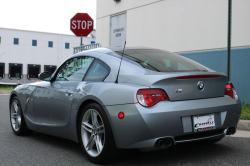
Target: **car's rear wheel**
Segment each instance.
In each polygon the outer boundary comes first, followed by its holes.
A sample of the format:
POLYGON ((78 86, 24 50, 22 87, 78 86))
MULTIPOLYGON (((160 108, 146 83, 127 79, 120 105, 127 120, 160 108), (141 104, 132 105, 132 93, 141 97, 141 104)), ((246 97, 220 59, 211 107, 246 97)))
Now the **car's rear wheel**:
POLYGON ((81 114, 78 126, 78 129, 80 137, 79 138, 81 145, 87 156, 92 162, 97 163, 106 163, 116 159, 117 158, 119 154, 119 150, 117 149, 116 148, 111 128, 110 124, 108 120, 107 116, 102 108, 102 107, 95 103, 91 103, 85 107, 81 114))
POLYGON ((22 110, 21 105, 18 99, 19 98, 15 96, 12 100, 11 102, 10 111, 10 119, 11 125, 13 132, 17 135, 27 135, 32 133, 33 131, 27 128, 27 126, 26 126, 22 110))

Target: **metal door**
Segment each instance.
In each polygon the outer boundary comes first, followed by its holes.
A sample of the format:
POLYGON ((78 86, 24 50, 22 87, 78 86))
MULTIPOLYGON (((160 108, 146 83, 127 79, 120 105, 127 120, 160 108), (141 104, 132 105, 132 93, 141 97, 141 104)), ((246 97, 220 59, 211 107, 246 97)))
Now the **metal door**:
POLYGON ((54 126, 64 126, 68 123, 71 111, 71 106, 73 99, 74 94, 80 82, 82 84, 82 80, 88 69, 94 60, 94 57, 76 57, 68 60, 59 68, 53 79, 49 82, 42 82, 37 85, 36 94, 35 92, 34 98, 36 117, 36 123, 41 125, 54 126))
POLYGON ((122 13, 124 14, 116 15, 111 17, 111 21, 110 26, 111 24, 110 41, 110 46, 121 46, 123 47, 126 40, 126 23, 127 18, 126 13, 122 13))
POLYGON ((51 73, 52 74, 53 74, 57 67, 52 65, 44 65, 44 71, 47 71, 51 73))
POLYGON ((62 81, 56 81, 52 82, 45 82, 38 85, 36 89, 36 93, 34 95, 34 100, 36 116, 36 123, 40 125, 55 126, 65 126, 68 122, 70 115, 71 108, 71 104, 73 99, 73 94, 75 90, 79 83, 80 82, 62 81))

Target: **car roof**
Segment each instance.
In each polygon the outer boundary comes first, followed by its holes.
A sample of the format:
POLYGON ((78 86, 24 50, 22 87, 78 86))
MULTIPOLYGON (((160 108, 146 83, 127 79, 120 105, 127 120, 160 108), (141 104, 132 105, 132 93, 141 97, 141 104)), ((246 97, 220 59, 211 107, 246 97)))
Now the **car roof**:
MULTIPOLYGON (((119 51, 123 51, 123 47, 103 47, 95 49, 91 50, 93 51, 96 51, 105 53, 113 51, 114 52, 119 51)), ((125 50, 136 49, 153 49, 155 48, 144 47, 139 46, 135 47, 125 47, 124 51, 125 50)))

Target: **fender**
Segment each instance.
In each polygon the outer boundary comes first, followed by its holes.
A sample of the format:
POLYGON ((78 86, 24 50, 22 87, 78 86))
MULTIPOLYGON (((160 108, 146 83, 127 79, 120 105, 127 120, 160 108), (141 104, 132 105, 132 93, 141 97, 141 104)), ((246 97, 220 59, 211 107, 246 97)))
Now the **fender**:
MULTIPOLYGON (((71 126, 71 131, 75 131, 71 133, 72 135, 73 133, 71 141, 72 140, 78 143, 79 142, 78 137, 78 133, 77 129, 78 119, 83 108, 88 104, 92 102, 94 102, 98 104, 102 107, 106 114, 110 122, 110 117, 105 106, 102 101, 95 96, 93 95, 84 96, 84 97, 80 94, 75 92, 74 97, 72 104, 72 108, 70 116, 70 118, 69 122, 67 126, 71 126)), ((111 126, 111 127, 113 131, 112 124, 111 126)))

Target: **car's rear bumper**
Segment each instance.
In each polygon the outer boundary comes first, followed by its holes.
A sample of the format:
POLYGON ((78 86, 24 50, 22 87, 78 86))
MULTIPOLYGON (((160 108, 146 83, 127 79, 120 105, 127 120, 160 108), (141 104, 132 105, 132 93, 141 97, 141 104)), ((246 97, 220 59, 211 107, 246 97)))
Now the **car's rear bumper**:
POLYGON ((183 101, 177 101, 173 102, 169 101, 163 101, 150 108, 146 108, 137 103, 133 104, 118 105, 112 106, 106 106, 106 110, 108 111, 114 137, 118 148, 147 148, 154 147, 156 141, 161 138, 172 138, 175 143, 209 138, 215 136, 223 136, 224 130, 230 127, 236 127, 241 113, 241 105, 240 100, 235 100, 226 96, 224 97, 183 101), (192 115, 201 115, 209 113, 214 113, 216 129, 214 131, 202 132, 201 134, 194 132, 192 122, 192 115), (118 113, 122 111, 125 113, 125 118, 121 120, 117 117, 118 113))
POLYGON ((129 145, 123 148, 126 149, 142 149, 151 148, 151 149, 156 147, 156 144, 158 140, 164 140, 168 139, 172 140, 172 144, 175 145, 179 143, 191 142, 196 141, 207 140, 211 139, 222 138, 226 136, 226 131, 227 129, 223 130, 217 130, 217 131, 213 133, 214 132, 205 132, 199 135, 200 134, 194 134, 179 136, 178 136, 176 140, 174 137, 160 137, 147 140, 146 140, 129 145))

